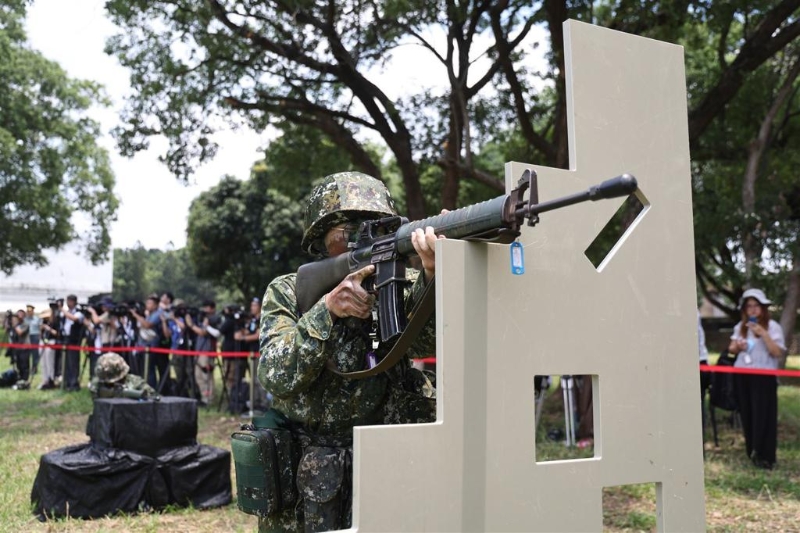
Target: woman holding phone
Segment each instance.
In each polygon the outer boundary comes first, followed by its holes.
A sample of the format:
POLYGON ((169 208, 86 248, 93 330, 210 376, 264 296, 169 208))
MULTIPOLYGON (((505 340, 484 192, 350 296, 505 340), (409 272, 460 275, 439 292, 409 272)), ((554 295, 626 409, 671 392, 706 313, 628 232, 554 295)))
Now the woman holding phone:
MULTIPOLYGON (((772 470, 776 461, 777 433, 777 377, 768 375, 736 374, 735 379, 738 405, 741 416, 747 454, 755 466, 772 470)), ((783 330, 777 322, 770 319, 768 307, 771 303, 761 289, 747 289, 740 298, 741 319, 734 328, 728 352, 738 355, 734 366, 739 368, 756 369, 777 369, 780 359, 786 351, 783 330)))

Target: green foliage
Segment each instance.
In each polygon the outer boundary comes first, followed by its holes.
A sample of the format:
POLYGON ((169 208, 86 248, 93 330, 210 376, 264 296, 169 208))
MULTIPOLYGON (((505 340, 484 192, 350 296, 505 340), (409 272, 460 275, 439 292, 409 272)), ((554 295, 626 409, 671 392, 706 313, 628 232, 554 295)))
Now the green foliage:
POLYGON ((313 187, 312 183, 331 173, 352 170, 356 170, 345 152, 324 136, 321 131, 308 126, 286 123, 281 126, 282 135, 271 143, 265 153, 264 160, 253 166, 254 178, 290 199, 298 199, 305 198, 313 187))
POLYGON ((253 179, 242 181, 230 176, 225 177, 218 185, 197 197, 191 205, 188 224, 188 253, 199 277, 214 281, 247 299, 262 295, 268 283, 276 276, 294 271, 307 259, 302 255, 299 244, 302 238, 302 215, 305 203, 291 200, 280 193, 270 189, 265 174, 255 174, 253 179))
POLYGON ((97 145, 96 140, 100 133, 98 124, 85 115, 91 105, 106 104, 98 84, 69 78, 59 66, 29 47, 24 29, 26 2, 13 0, 0 5, 0 207, 0 271, 10 274, 17 265, 32 263, 42 265, 46 263, 42 250, 63 245, 79 237, 72 224, 73 213, 84 213, 88 221, 88 230, 81 230, 89 258, 96 263, 106 258, 110 244, 109 227, 116 217, 117 201, 112 192, 114 180, 106 151, 97 145))
MULTIPOLYGON (((739 314, 734 305, 745 286, 762 286, 774 301, 781 302, 786 294, 788 274, 799 253, 800 224, 792 203, 797 197, 796 169, 800 159, 795 147, 800 137, 800 84, 795 80, 793 94, 780 110, 774 122, 757 172, 754 212, 746 212, 743 205, 743 188, 750 147, 755 140, 778 91, 799 49, 796 45, 766 61, 745 79, 738 94, 693 146, 692 172, 694 193, 695 245, 700 287, 706 294, 717 295, 722 306, 733 316, 739 314), (744 249, 746 237, 751 237, 758 261, 749 278, 744 273, 744 249)), ((691 101, 698 101, 720 70, 735 57, 735 50, 720 49, 720 41, 739 43, 747 31, 746 22, 752 23, 758 17, 730 22, 728 39, 718 33, 722 14, 716 13, 706 24, 693 24, 686 33, 687 51, 687 81, 691 101)))
POLYGON ((198 305, 205 299, 219 300, 226 294, 211 282, 199 278, 190 259, 187 248, 171 250, 146 249, 140 244, 130 249, 114 249, 113 299, 118 302, 135 300, 142 301, 150 294, 169 291, 189 305, 198 305))
POLYGON ((112 292, 114 301, 128 301, 132 300, 143 301, 154 289, 150 277, 152 270, 148 269, 150 257, 158 251, 152 250, 148 251, 139 242, 136 247, 129 249, 114 249, 113 285, 112 292))
MULTIPOLYGON (((473 152, 515 115, 507 105, 500 114, 487 84, 498 71, 497 64, 481 70, 468 60, 480 56, 510 59, 518 68, 526 53, 520 44, 530 28, 529 16, 536 10, 526 0, 513 0, 491 12, 489 3, 449 5, 414 1, 386 1, 368 5, 350 0, 334 3, 212 0, 203 4, 186 0, 153 2, 112 0, 106 4, 113 21, 123 30, 107 42, 107 51, 130 69, 134 94, 123 115, 124 124, 116 133, 122 151, 128 155, 146 147, 150 136, 164 134, 171 144, 163 159, 177 176, 184 178, 200 163, 214 155, 215 149, 208 135, 222 124, 245 122, 259 131, 270 125, 312 127, 348 156, 351 167, 379 177, 382 162, 363 140, 365 132, 381 138, 382 146, 394 159, 406 196, 407 210, 412 217, 422 216, 426 203, 420 190, 419 176, 425 164, 458 165, 465 142, 473 152), (398 87, 373 81, 399 47, 413 45, 436 58, 440 75, 448 79, 452 90, 423 90, 397 99, 398 87), (463 106, 474 106, 476 119, 469 142, 463 140, 468 112, 463 106), (509 53, 499 54, 492 44, 492 17, 509 53), (443 27, 458 50, 446 50, 436 40, 443 27), (442 154, 441 148, 448 139, 457 147, 455 161, 442 154), (472 72, 476 72, 479 82, 466 86, 472 72), (485 37, 490 43, 486 48, 477 42, 485 37)), ((523 94, 530 97, 532 89, 524 83, 523 94)), ((439 206, 439 198, 429 204, 439 206)), ((501 169, 487 169, 491 174, 501 169)))

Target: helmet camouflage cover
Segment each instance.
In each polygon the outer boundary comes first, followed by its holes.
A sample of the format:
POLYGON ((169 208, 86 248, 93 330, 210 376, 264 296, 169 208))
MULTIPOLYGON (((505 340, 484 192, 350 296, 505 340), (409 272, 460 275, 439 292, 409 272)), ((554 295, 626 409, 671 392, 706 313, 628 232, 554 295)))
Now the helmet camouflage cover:
POLYGON ((379 218, 397 214, 394 201, 385 185, 380 181, 366 174, 358 172, 343 172, 327 176, 323 180, 311 193, 304 220, 304 232, 301 247, 312 255, 323 255, 325 251, 323 240, 326 233, 337 225, 357 218, 379 218))
POLYGON ((123 379, 128 375, 129 369, 128 365, 121 356, 115 353, 108 353, 99 357, 95 368, 95 374, 99 381, 106 383, 114 383, 123 379))

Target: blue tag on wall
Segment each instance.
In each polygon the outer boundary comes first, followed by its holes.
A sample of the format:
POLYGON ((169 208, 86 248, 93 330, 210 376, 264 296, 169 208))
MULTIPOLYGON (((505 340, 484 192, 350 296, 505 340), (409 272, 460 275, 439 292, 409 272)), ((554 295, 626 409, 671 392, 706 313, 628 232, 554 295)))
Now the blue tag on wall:
POLYGON ((511 244, 510 249, 511 270, 512 274, 517 275, 524 274, 525 270, 524 265, 524 251, 522 246, 517 240, 511 244))

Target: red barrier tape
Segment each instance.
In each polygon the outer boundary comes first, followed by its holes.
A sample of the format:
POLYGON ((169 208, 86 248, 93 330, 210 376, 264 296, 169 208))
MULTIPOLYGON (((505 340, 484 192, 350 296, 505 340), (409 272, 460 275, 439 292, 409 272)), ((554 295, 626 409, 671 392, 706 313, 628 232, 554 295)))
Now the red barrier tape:
MULTIPOLYGON (((186 356, 206 355, 228 358, 258 356, 255 352, 224 352, 208 351, 174 350, 163 348, 148 348, 139 346, 129 347, 100 347, 51 344, 43 345, 0 343, 0 348, 38 349, 44 346, 49 346, 55 349, 63 349, 75 351, 96 352, 130 352, 134 351, 167 354, 186 356)), ((704 364, 699 364, 700 371, 727 373, 759 375, 769 375, 800 378, 800 370, 754 369, 725 366, 712 366, 704 364)), ((415 360, 425 363, 436 364, 436 357, 428 357, 415 360)))
POLYGON ((27 349, 37 349, 46 346, 56 349, 64 349, 73 351, 96 352, 112 352, 116 353, 137 351, 142 352, 169 354, 184 356, 188 356, 205 355, 227 357, 249 357, 251 354, 257 356, 257 352, 228 352, 206 351, 178 350, 174 350, 163 348, 135 346, 131 347, 106 347, 80 346, 56 344, 37 345, 27 344, 22 344, 0 343, 0 347, 27 349))
POLYGON ((701 363, 700 368, 701 371, 726 373, 760 375, 766 375, 792 377, 800 377, 800 371, 796 370, 760 369, 755 369, 726 366, 713 366, 702 364, 701 363))
MULTIPOLYGON (((800 370, 782 370, 760 369, 751 369, 734 367, 718 366, 712 366, 701 364, 699 369, 702 371, 728 373, 760 375, 770 375, 792 377, 800 377, 800 370)), ((415 361, 432 364, 436 364, 437 361, 435 357, 425 357, 427 358, 415 359, 415 361)))
MULTIPOLYGON (((259 357, 259 352, 227 352, 207 351, 175 350, 153 347, 149 348, 140 346, 126 347, 106 347, 80 346, 56 344, 37 345, 29 344, 0 343, 0 347, 27 349, 37 349, 48 346, 54 349, 62 349, 74 351, 95 352, 112 352, 116 353, 137 351, 142 352, 148 351, 154 353, 170 354, 184 356, 194 356, 199 355, 220 356, 224 358, 241 358, 253 356, 259 357)), ((435 356, 419 360, 428 363, 436 363, 435 356)))

